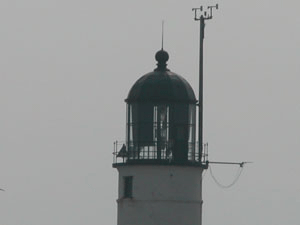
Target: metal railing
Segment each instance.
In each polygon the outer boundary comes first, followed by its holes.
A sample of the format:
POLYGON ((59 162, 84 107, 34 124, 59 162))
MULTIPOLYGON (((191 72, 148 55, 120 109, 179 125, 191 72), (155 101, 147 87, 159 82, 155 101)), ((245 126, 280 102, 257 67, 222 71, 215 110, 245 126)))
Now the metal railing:
MULTIPOLYGON (((129 161, 136 160, 154 160, 159 161, 170 162, 170 163, 174 161, 174 152, 175 146, 171 141, 157 142, 154 141, 150 143, 137 142, 133 142, 127 143, 127 145, 125 141, 114 141, 113 158, 113 164, 121 163, 125 163, 129 161)), ((208 144, 203 144, 203 151, 201 159, 199 159, 199 152, 195 150, 197 149, 198 143, 187 143, 186 149, 187 153, 184 154, 188 162, 192 162, 199 163, 200 161, 204 164, 207 160, 208 154, 208 144)))

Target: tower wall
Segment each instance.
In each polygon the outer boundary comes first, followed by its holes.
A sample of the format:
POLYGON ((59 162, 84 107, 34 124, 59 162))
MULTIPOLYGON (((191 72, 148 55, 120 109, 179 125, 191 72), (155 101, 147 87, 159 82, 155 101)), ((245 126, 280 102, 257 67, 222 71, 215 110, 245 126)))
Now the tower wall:
POLYGON ((117 167, 119 172, 119 183, 118 210, 118 225, 166 225, 170 224, 175 225, 195 225, 200 224, 201 206, 202 198, 201 183, 202 167, 180 166, 146 165, 127 165, 117 167), (125 183, 125 177, 132 177, 132 198, 124 197, 125 183))

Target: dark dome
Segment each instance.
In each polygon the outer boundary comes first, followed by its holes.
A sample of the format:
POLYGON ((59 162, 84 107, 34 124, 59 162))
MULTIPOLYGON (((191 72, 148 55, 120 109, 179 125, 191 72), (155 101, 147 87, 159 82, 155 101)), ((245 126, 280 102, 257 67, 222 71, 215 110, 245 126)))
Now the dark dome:
POLYGON ((166 62, 169 58, 168 53, 163 50, 157 52, 155 57, 158 62, 157 65, 158 67, 152 72, 146 74, 136 81, 130 91, 126 100, 127 103, 138 102, 178 102, 195 103, 197 102, 193 90, 189 84, 184 78, 177 74, 170 71, 166 68, 166 62))

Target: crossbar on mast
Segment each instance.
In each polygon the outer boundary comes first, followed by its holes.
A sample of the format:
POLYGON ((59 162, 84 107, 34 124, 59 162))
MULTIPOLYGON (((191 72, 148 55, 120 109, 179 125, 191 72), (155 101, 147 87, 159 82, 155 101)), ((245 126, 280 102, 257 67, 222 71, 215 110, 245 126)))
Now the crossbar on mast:
POLYGON ((252 163, 254 162, 222 162, 208 161, 208 164, 223 164, 236 165, 240 165, 238 166, 242 167, 245 165, 243 164, 252 163))

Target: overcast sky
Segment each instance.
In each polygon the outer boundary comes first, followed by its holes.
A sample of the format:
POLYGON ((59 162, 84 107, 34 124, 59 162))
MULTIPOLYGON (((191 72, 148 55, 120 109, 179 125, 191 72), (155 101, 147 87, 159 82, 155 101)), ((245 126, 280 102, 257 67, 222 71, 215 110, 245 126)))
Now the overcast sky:
MULTIPOLYGON (((125 139, 125 99, 131 86, 139 77, 155 68, 154 54, 161 46, 161 21, 165 19, 165 48, 171 56, 167 66, 173 71, 185 77, 197 93, 198 87, 198 61, 199 23, 193 21, 193 7, 217 2, 192 0, 179 1, 163 0, 142 1, 134 0, 120 1, 88 0, 0 0, 0 103, 1 107, 0 126, 0 187, 6 190, 0 193, 0 225, 116 225, 117 207, 117 171, 111 167, 112 159, 113 141, 125 139)), ((204 140, 209 143, 209 160, 214 161, 254 161, 246 166, 237 184, 230 189, 225 190, 218 187, 207 172, 204 178, 204 207, 203 224, 216 225, 259 225, 291 225, 300 224, 299 210, 300 206, 300 137, 300 91, 299 87, 300 31, 299 0, 256 0, 240 1, 228 0, 219 2, 220 9, 214 13, 214 19, 207 22, 205 37, 204 112, 204 140)), ((231 183, 238 167, 212 165, 214 175, 224 184, 231 183)))

